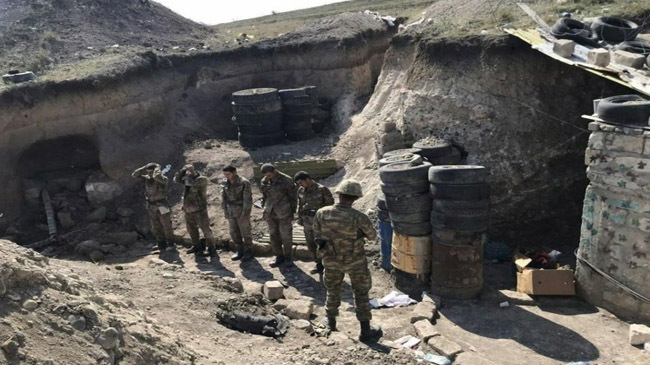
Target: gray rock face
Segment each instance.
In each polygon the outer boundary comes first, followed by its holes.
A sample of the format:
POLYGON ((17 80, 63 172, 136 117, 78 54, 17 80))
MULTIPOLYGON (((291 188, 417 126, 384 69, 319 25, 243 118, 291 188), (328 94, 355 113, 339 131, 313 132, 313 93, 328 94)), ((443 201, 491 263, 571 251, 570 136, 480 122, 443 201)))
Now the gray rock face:
POLYGON ((69 324, 76 330, 80 331, 84 331, 86 328, 86 318, 80 315, 69 315, 68 320, 69 324))
POLYGON ((108 211, 106 207, 99 207, 93 211, 87 216, 87 220, 90 222, 101 222, 105 220, 107 215, 108 211))
POLYGON ((97 339, 97 342, 103 349, 108 350, 113 349, 117 347, 119 343, 119 333, 114 327, 109 327, 102 332, 97 339))
POLYGON ((58 212, 57 215, 58 220, 62 227, 65 229, 71 228, 76 224, 71 215, 69 212, 58 212))
POLYGON ((35 310, 39 306, 37 302, 33 300, 29 299, 23 303, 23 308, 27 309, 27 310, 31 311, 35 310))

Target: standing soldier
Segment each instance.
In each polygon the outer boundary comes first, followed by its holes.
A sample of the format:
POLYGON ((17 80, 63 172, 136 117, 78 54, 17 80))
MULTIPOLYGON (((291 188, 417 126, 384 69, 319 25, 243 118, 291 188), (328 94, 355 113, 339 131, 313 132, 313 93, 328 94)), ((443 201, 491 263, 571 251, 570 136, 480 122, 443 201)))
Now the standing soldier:
POLYGON ((182 169, 174 175, 174 182, 180 184, 184 184, 183 207, 187 230, 191 238, 193 246, 187 253, 189 254, 204 255, 205 245, 201 242, 199 234, 199 227, 203 233, 206 242, 208 246, 208 255, 212 256, 216 253, 216 249, 213 234, 210 227, 210 223, 207 209, 208 205, 207 198, 207 191, 208 179, 197 171, 192 164, 187 164, 182 169))
POLYGON ((261 171, 264 176, 261 181, 261 188, 263 196, 264 211, 263 216, 267 222, 269 227, 271 242, 276 259, 271 264, 272 267, 276 267, 286 262, 287 267, 292 264, 292 222, 297 203, 297 196, 296 187, 291 177, 279 171, 271 164, 265 164, 261 167, 261 171))
POLYGON ((294 180, 298 186, 298 223, 303 226, 307 246, 316 261, 316 267, 309 272, 313 274, 323 272, 323 266, 321 261, 316 254, 316 244, 314 243, 313 224, 313 220, 317 210, 323 207, 334 204, 334 199, 330 190, 326 187, 313 181, 307 172, 301 171, 294 176, 294 180))
POLYGON ((145 195, 147 202, 147 208, 153 233, 158 243, 159 250, 175 251, 175 246, 172 226, 171 221, 171 211, 167 197, 168 187, 168 178, 162 174, 161 167, 158 163, 150 163, 137 169, 132 173, 132 177, 139 181, 143 181, 145 186, 145 195))
POLYGON ((238 260, 247 261, 253 257, 252 247, 253 247, 250 217, 252 208, 252 196, 251 183, 245 178, 239 176, 235 167, 230 165, 221 169, 226 180, 222 187, 222 206, 225 216, 228 220, 229 224, 229 230, 231 238, 237 246, 237 253, 230 258, 233 260, 238 260))
POLYGON ((329 206, 319 209, 315 216, 313 226, 315 239, 324 267, 324 282, 327 292, 326 309, 327 325, 331 331, 336 331, 336 319, 341 301, 341 288, 345 273, 349 275, 354 295, 356 314, 361 326, 360 341, 365 341, 381 337, 382 333, 381 329, 370 326, 371 312, 369 301, 369 291, 371 287, 371 277, 364 249, 364 238, 371 240, 376 240, 377 234, 368 216, 352 207, 353 202, 363 195, 360 184, 353 180, 343 180, 334 192, 338 194, 339 203, 333 206, 329 206))

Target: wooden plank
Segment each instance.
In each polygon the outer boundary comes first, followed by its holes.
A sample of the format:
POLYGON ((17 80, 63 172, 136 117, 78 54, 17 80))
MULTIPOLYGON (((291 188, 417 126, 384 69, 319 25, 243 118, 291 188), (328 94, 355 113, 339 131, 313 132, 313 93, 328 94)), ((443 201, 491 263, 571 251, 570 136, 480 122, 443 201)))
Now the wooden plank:
MULTIPOLYGON (((299 171, 307 171, 313 179, 319 179, 328 177, 336 173, 341 167, 337 160, 332 159, 327 160, 310 160, 302 161, 280 162, 274 163, 276 169, 292 177, 299 171)), ((261 179, 262 175, 260 169, 263 164, 259 164, 254 167, 254 179, 261 179)))
POLYGON ((544 31, 549 32, 550 32, 550 26, 531 8, 525 3, 517 3, 518 6, 541 27, 544 31))

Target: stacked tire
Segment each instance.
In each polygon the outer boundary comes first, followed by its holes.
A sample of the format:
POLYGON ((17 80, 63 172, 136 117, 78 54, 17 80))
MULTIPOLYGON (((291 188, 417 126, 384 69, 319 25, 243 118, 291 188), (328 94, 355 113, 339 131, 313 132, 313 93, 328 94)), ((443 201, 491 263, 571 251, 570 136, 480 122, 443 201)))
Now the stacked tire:
POLYGON ((489 226, 490 198, 490 186, 485 181, 486 172, 484 166, 457 166, 434 166, 429 171, 430 192, 433 202, 431 215, 432 237, 431 291, 438 295, 454 299, 472 299, 481 293, 483 282, 483 254, 489 226))
POLYGON ((386 204, 385 195, 384 197, 383 193, 378 196, 377 203, 377 209, 378 223, 380 242, 381 266, 383 269, 389 272, 392 270, 391 259, 391 250, 393 230, 392 228, 388 210, 386 204))
POLYGON ((316 93, 316 89, 313 85, 301 88, 280 90, 279 93, 284 111, 283 122, 283 128, 286 135, 287 139, 294 141, 300 141, 310 139, 315 137, 315 133, 312 126, 313 116, 318 106, 318 98, 316 93))
POLYGON ((413 148, 421 151, 417 153, 428 161, 434 166, 443 165, 453 165, 459 163, 462 158, 460 150, 447 141, 435 138, 427 138, 422 140, 418 141, 413 144, 413 148))
POLYGON ((282 105, 277 89, 269 88, 258 88, 238 91, 232 94, 232 107, 234 115, 233 122, 238 126, 238 137, 240 144, 244 147, 260 147, 283 143, 284 141, 282 105))

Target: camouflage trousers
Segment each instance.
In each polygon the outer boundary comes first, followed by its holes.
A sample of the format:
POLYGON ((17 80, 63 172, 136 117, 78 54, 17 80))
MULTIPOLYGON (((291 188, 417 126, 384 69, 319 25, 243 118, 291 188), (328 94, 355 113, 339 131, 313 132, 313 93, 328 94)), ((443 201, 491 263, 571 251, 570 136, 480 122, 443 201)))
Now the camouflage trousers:
POLYGON ((210 223, 208 214, 207 209, 202 209, 197 211, 191 212, 185 212, 186 228, 190 236, 192 242, 194 246, 198 246, 200 243, 199 228, 203 233, 208 247, 212 247, 215 243, 214 242, 214 237, 212 231, 210 227, 210 223))
POLYGON ((174 242, 174 237, 171 220, 171 212, 168 206, 165 204, 158 205, 154 204, 148 204, 147 207, 153 234, 158 243, 170 242, 174 242))
POLYGON ((293 218, 291 216, 284 218, 280 218, 270 217, 266 219, 269 227, 270 239, 274 255, 279 256, 283 256, 289 260, 292 256, 292 246, 293 242, 292 231, 292 224, 293 218))
POLYGON ((342 285, 346 273, 349 275, 354 296, 356 316, 359 321, 370 321, 372 317, 369 299, 369 294, 372 284, 371 276, 365 256, 347 263, 339 260, 333 256, 326 256, 321 259, 324 267, 324 275, 323 280, 327 291, 326 308, 326 313, 328 317, 336 317, 339 313, 339 307, 341 303, 342 285))
POLYGON ((234 243, 240 248, 250 249, 253 245, 251 227, 250 216, 246 216, 242 217, 241 216, 237 217, 229 217, 228 219, 230 236, 234 243))
POLYGON ((316 262, 320 262, 321 260, 317 258, 317 247, 314 241, 314 233, 312 223, 314 218, 308 217, 303 217, 302 219, 303 227, 306 243, 308 249, 312 255, 316 262))

